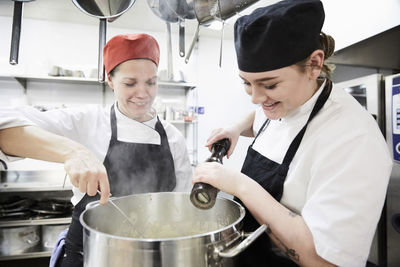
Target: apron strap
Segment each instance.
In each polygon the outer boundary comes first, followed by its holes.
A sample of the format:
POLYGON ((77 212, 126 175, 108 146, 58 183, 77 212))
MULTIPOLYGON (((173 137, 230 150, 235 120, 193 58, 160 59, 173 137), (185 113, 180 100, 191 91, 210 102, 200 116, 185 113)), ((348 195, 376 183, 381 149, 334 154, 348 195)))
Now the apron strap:
POLYGON ((117 127, 115 111, 114 104, 112 104, 110 112, 111 112, 110 117, 111 133, 111 137, 110 142, 113 142, 117 140, 117 127))
POLYGON ((332 88, 332 84, 331 80, 327 79, 326 80, 326 84, 323 89, 323 90, 318 98, 308 119, 307 122, 300 131, 292 142, 286 154, 282 163, 282 165, 289 167, 287 166, 289 166, 297 151, 299 147, 306 130, 307 127, 309 123, 322 108, 327 100, 331 92, 332 88))
POLYGON ((267 118, 257 133, 257 134, 253 140, 252 145, 251 143, 251 147, 252 147, 255 141, 260 134, 266 129, 270 122, 270 119, 267 118))

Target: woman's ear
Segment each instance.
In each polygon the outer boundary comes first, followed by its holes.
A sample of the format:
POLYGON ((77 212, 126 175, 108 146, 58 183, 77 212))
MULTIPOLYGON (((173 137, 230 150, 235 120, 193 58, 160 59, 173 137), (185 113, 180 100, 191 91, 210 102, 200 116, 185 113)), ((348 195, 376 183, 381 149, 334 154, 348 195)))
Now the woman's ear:
POLYGON ((310 56, 309 59, 309 63, 307 63, 311 66, 310 77, 308 77, 312 80, 314 80, 318 78, 321 72, 322 67, 324 62, 324 53, 322 50, 318 49, 319 50, 315 50, 310 56))
POLYGON ((107 82, 110 88, 114 91, 114 87, 111 76, 109 75, 107 75, 107 82))

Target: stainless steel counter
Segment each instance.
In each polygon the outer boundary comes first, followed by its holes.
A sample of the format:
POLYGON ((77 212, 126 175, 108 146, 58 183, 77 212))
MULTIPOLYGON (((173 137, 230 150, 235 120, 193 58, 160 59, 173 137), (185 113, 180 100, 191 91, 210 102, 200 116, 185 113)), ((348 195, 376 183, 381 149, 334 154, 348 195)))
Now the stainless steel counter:
POLYGON ((70 190, 72 186, 69 179, 64 171, 56 170, 42 170, 40 171, 0 171, 0 192, 13 192, 36 191, 57 191, 70 190))

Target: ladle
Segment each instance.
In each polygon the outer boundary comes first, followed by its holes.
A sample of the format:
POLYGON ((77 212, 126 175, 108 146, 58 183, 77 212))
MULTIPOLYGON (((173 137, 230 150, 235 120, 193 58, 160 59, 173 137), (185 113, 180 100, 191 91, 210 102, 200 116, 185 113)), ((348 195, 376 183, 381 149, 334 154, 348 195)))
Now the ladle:
MULTIPOLYGON (((111 199, 109 199, 109 203, 126 219, 131 225, 135 227, 135 225, 133 221, 116 205, 111 199)), ((102 193, 98 190, 97 189, 97 193, 101 196, 102 193)))

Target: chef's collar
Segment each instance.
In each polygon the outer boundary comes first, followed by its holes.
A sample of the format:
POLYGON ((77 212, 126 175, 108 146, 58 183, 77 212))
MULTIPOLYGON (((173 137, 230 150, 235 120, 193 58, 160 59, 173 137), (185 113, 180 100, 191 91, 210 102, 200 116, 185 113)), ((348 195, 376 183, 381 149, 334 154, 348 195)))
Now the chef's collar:
POLYGON ((326 79, 325 78, 321 85, 312 97, 290 114, 288 116, 278 119, 279 122, 283 123, 295 119, 302 114, 306 113, 310 113, 323 89, 326 83, 326 79))
POLYGON ((117 120, 120 120, 127 123, 135 123, 147 125, 153 129, 155 129, 155 127, 157 120, 157 114, 154 115, 150 120, 142 122, 140 122, 136 120, 130 118, 121 112, 118 107, 118 102, 116 101, 114 105, 116 107, 115 110, 117 120))

